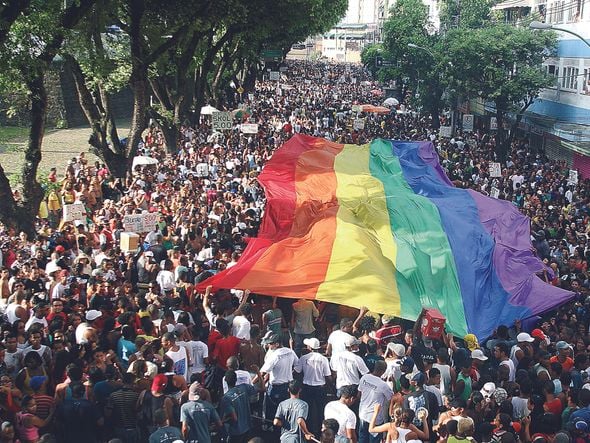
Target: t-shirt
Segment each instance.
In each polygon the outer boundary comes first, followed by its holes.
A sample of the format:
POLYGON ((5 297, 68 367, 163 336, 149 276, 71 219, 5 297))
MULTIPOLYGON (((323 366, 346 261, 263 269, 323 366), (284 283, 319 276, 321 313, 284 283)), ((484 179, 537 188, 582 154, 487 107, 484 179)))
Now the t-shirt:
POLYGON ((336 388, 338 389, 347 385, 358 385, 361 377, 369 372, 368 368, 362 358, 351 352, 346 350, 339 353, 332 357, 331 363, 331 367, 336 373, 336 388))
POLYGON ((264 363, 259 372, 269 373, 269 382, 272 384, 282 384, 290 382, 293 378, 292 372, 294 365, 298 363, 298 358, 294 352, 294 351, 288 348, 279 348, 274 350, 264 363))
POLYGON ((149 443, 172 443, 177 440, 182 440, 182 433, 177 427, 169 426, 158 428, 158 429, 151 434, 149 438, 149 443))
POLYGON ((221 399, 220 406, 221 413, 225 418, 235 412, 238 421, 228 421, 228 431, 229 435, 234 436, 241 435, 250 430, 251 426, 250 396, 256 394, 256 389, 250 384, 240 384, 228 390, 221 399))
POLYGON ((336 330, 331 333, 328 339, 328 344, 332 345, 331 346, 332 351, 332 357, 336 356, 337 354, 346 350, 345 342, 352 336, 349 334, 340 330, 336 330))
POLYGON ((294 370, 299 373, 303 372, 303 384, 311 386, 324 386, 326 382, 325 377, 330 376, 331 372, 328 359, 324 356, 316 352, 311 352, 302 356, 295 365, 294 370))
POLYGON ((180 419, 182 423, 186 423, 189 429, 187 443, 211 443, 211 439, 209 429, 209 424, 216 423, 220 421, 219 415, 212 404, 206 401, 189 401, 181 406, 180 415, 180 419))
POLYGON ((313 319, 319 317, 319 312, 313 302, 308 300, 300 300, 291 305, 294 312, 295 325, 294 326, 294 333, 299 334, 310 334, 314 332, 315 328, 313 324, 313 319))
POLYGON ((188 349, 191 363, 192 365, 189 369, 189 374, 198 373, 202 373, 207 368, 203 359, 208 358, 209 354, 209 350, 206 344, 201 341, 192 340, 185 342, 181 341, 177 341, 177 345, 183 346, 188 349))
POLYGON ((347 436, 346 429, 355 429, 357 420, 355 414, 344 404, 338 400, 326 404, 324 411, 324 419, 328 419, 332 418, 338 420, 339 426, 338 435, 345 437, 347 436))
POLYGON ((298 443, 305 440, 301 437, 302 432, 299 427, 298 418, 307 419, 309 408, 308 404, 304 401, 296 398, 290 398, 279 403, 277 410, 274 417, 282 421, 280 441, 284 443, 298 443))
POLYGON ((177 375, 181 375, 188 379, 188 365, 186 347, 177 345, 179 349, 176 352, 171 349, 166 352, 166 356, 170 358, 174 363, 173 368, 173 372, 177 375))
POLYGON ((227 359, 232 356, 237 356, 239 352, 240 340, 232 335, 227 337, 223 337, 217 340, 213 354, 218 366, 226 371, 227 368, 227 359))
MULTIPOLYGON (((236 386, 244 384, 253 385, 252 381, 252 377, 250 373, 246 371, 242 370, 237 370, 235 371, 236 375, 236 386)), ((228 392, 229 389, 224 375, 222 382, 224 394, 228 392)))
POLYGON ((384 411, 388 411, 389 402, 393 394, 392 389, 380 378, 372 374, 366 374, 361 378, 357 389, 361 392, 361 398, 359 408, 359 417, 366 422, 370 422, 373 415, 375 405, 380 403, 381 409, 376 422, 377 425, 384 423, 385 421, 384 411))
POLYGON ((232 322, 232 335, 240 339, 246 340, 250 340, 250 322, 244 315, 238 315, 240 316, 235 316, 232 322))

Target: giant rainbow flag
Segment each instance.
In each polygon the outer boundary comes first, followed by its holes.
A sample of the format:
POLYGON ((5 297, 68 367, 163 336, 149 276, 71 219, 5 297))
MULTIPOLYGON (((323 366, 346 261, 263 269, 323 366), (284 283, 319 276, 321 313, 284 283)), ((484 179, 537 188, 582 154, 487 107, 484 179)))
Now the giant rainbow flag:
POLYGON ((545 312, 572 298, 573 294, 547 284, 534 274, 545 269, 531 251, 529 219, 524 216, 509 202, 490 198, 474 191, 455 188, 443 172, 432 144, 428 142, 403 142, 378 139, 365 146, 337 144, 321 139, 297 134, 275 153, 259 177, 267 198, 264 217, 258 237, 251 240, 237 265, 206 280, 200 287, 249 289, 256 293, 286 297, 321 300, 355 307, 366 306, 373 311, 415 320, 423 307, 436 307, 446 316, 448 329, 459 337, 470 332, 481 338, 489 336, 497 326, 545 312))

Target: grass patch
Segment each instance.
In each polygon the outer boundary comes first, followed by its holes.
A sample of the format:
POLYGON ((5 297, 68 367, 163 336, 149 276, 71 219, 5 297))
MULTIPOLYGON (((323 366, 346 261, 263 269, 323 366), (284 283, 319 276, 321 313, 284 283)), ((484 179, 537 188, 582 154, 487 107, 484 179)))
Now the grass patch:
POLYGON ((25 127, 9 126, 0 126, 0 152, 20 152, 24 150, 29 134, 29 128, 25 127))

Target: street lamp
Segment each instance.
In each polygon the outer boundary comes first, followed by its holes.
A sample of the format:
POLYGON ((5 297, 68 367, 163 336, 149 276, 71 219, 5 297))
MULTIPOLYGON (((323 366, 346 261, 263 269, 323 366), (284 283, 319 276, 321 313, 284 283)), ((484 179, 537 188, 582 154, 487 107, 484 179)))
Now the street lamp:
POLYGON ((582 37, 582 36, 570 30, 555 26, 551 24, 537 21, 532 21, 529 25, 529 29, 538 30, 553 30, 571 34, 575 36, 582 41, 588 46, 590 47, 590 42, 582 37))
POLYGON ((407 45, 409 48, 418 49, 422 50, 428 53, 431 57, 435 58, 434 54, 428 49, 424 47, 412 43, 408 43, 407 45))

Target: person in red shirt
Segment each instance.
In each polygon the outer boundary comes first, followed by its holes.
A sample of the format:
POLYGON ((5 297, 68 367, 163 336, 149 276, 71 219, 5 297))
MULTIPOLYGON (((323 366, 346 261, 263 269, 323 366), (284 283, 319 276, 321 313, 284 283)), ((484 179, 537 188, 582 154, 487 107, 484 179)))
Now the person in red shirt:
POLYGON ((216 326, 222 336, 216 341, 215 348, 213 352, 213 358, 216 362, 217 366, 225 371, 227 367, 226 363, 228 358, 234 356, 238 356, 240 344, 240 340, 236 337, 231 335, 231 325, 225 320, 216 322, 216 326))
POLYGON ((570 356, 571 348, 569 344, 564 341, 559 341, 556 343, 557 355, 550 358, 550 363, 558 362, 562 365, 563 371, 567 372, 571 371, 574 365, 574 361, 570 356))
POLYGON ((543 383, 543 392, 545 396, 545 401, 543 405, 544 411, 554 414, 559 417, 562 413, 563 407, 561 400, 554 395, 555 391, 555 386, 553 381, 547 381, 543 383))
POLYGON ((50 323, 55 318, 60 318, 63 320, 64 326, 67 322, 67 315, 63 311, 63 300, 59 299, 52 300, 51 309, 50 313, 46 317, 47 322, 50 323))

